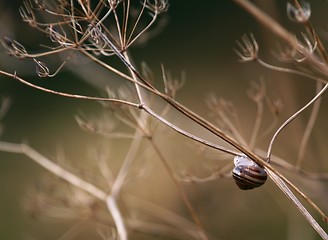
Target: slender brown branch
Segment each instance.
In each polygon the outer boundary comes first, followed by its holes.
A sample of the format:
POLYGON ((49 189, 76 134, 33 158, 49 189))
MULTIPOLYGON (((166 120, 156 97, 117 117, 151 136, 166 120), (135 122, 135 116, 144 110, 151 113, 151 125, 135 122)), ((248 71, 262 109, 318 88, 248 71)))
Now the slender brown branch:
POLYGON ((201 240, 202 239, 208 239, 204 226, 200 218, 196 212, 189 199, 186 193, 181 184, 174 174, 169 164, 163 155, 160 149, 157 145, 153 140, 152 138, 148 138, 152 146, 156 153, 159 157, 161 161, 177 189, 184 203, 191 215, 193 220, 198 227, 200 232, 199 232, 201 240))
POLYGON ((10 77, 11 77, 28 86, 42 91, 61 96, 71 98, 82 99, 98 101, 104 101, 128 105, 134 107, 139 108, 139 104, 134 103, 132 102, 114 98, 94 97, 83 95, 73 94, 61 92, 42 87, 31 83, 21 78, 15 74, 13 74, 0 70, 0 74, 10 77))
POLYGON ((316 221, 308 211, 290 190, 287 186, 285 182, 284 182, 278 177, 270 170, 268 170, 268 173, 271 178, 282 191, 297 207, 302 214, 305 218, 317 232, 324 240, 328 240, 328 235, 316 221))
POLYGON ((328 76, 328 66, 324 64, 323 65, 319 58, 307 50, 307 48, 302 45, 295 35, 292 34, 282 27, 279 23, 255 6, 254 4, 247 0, 232 0, 243 8, 258 20, 258 21, 280 37, 305 56, 306 60, 308 61, 315 67, 319 70, 326 76, 328 76))
MULTIPOLYGON (((304 132, 299 149, 297 161, 296 166, 298 168, 300 168, 304 160, 306 147, 309 141, 311 132, 312 132, 314 126, 317 119, 317 118, 321 104, 321 98, 319 98, 313 105, 313 107, 311 111, 311 114, 304 132)), ((318 92, 323 88, 323 84, 321 83, 317 83, 316 93, 320 93, 318 92)))
POLYGON ((270 142, 267 153, 267 161, 271 161, 270 160, 271 157, 273 144, 279 133, 290 123, 300 114, 305 110, 312 104, 319 99, 322 95, 327 90, 328 86, 328 84, 326 84, 315 96, 315 97, 311 99, 308 103, 286 120, 278 129, 273 136, 270 142))
POLYGON ((51 161, 47 158, 39 153, 29 146, 25 144, 20 144, 4 142, 0 142, 0 150, 8 152, 24 154, 41 166, 62 179, 79 188, 89 193, 93 196, 97 198, 102 201, 105 201, 107 194, 100 189, 88 182, 87 182, 68 171, 63 168, 57 164, 51 161))

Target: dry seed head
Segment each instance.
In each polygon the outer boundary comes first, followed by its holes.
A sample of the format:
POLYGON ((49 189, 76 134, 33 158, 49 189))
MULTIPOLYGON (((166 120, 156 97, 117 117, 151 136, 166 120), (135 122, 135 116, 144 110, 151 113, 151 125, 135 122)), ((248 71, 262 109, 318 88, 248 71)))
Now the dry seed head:
POLYGON ((111 8, 111 9, 115 9, 122 1, 123 0, 108 0, 108 3, 111 8))
POLYGON ((168 5, 168 0, 154 0, 154 1, 152 4, 150 0, 147 0, 147 5, 145 6, 156 14, 159 14, 167 11, 168 9, 169 3, 168 5))
POLYGON ((69 43, 67 42, 68 40, 66 36, 66 33, 62 31, 61 34, 59 31, 57 27, 52 24, 46 28, 46 31, 49 35, 50 40, 55 43, 57 43, 61 46, 63 47, 67 47, 72 46, 72 43, 69 43))
POLYGON ((272 54, 280 61, 285 62, 291 62, 295 60, 297 54, 297 50, 293 47, 289 45, 283 46, 282 46, 279 44, 277 48, 277 50, 273 51, 272 50, 272 54))
POLYGON ((18 42, 7 37, 4 37, 1 41, 2 45, 8 50, 8 54, 9 54, 21 59, 25 58, 28 54, 24 46, 18 42))
POLYGON ((308 21, 311 15, 311 11, 310 4, 307 2, 303 1, 299 6, 294 6, 290 3, 288 1, 287 6, 287 15, 289 19, 295 22, 299 23, 303 23, 308 21))
POLYGON ((33 59, 36 65, 36 72, 38 76, 44 78, 44 77, 48 77, 50 72, 48 67, 47 67, 45 63, 42 62, 35 59, 33 59))
POLYGON ((237 40, 236 42, 239 47, 239 49, 242 51, 235 50, 237 49, 234 50, 240 58, 240 61, 243 62, 247 62, 254 61, 258 58, 258 54, 259 48, 255 38, 253 34, 250 34, 249 36, 245 34, 245 35, 242 36, 241 41, 239 41, 237 40))
POLYGON ((268 97, 266 98, 267 100, 267 104, 270 110, 276 118, 277 117, 280 115, 280 114, 282 110, 283 106, 283 102, 280 98, 274 97, 268 97))
MULTIPOLYGON (((317 41, 316 41, 312 44, 311 42, 305 33, 302 33, 302 36, 306 44, 306 47, 305 48, 308 53, 313 54, 315 52, 317 45, 317 41)), ((295 56, 295 61, 299 62, 303 62, 306 58, 307 57, 296 58, 295 56)), ((300 55, 301 53, 303 56, 303 52, 300 51, 300 55)))
POLYGON ((209 94, 207 98, 205 100, 208 107, 213 113, 219 114, 222 112, 228 112, 234 114, 236 113, 233 103, 228 101, 223 98, 216 98, 218 97, 214 94, 209 94))
POLYGON ((266 94, 266 89, 265 84, 263 79, 262 79, 258 82, 253 81, 252 80, 251 85, 247 92, 249 98, 253 100, 253 101, 257 103, 262 102, 266 94))

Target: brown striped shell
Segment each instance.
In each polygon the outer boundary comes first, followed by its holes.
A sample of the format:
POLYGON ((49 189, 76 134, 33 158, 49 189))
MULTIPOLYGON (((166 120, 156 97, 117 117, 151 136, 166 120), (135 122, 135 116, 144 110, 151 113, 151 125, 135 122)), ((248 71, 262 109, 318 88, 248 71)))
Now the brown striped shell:
POLYGON ((245 156, 236 156, 234 160, 235 166, 235 167, 232 172, 232 175, 238 187, 243 190, 248 190, 259 187, 265 183, 267 179, 267 174, 265 170, 252 161, 250 160, 245 156))

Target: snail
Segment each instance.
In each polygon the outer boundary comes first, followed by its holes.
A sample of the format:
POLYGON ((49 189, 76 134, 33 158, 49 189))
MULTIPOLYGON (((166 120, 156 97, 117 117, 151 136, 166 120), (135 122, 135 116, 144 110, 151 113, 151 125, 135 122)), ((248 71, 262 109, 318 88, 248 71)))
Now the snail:
POLYGON ((243 190, 248 190, 259 187, 265 183, 267 179, 267 175, 266 171, 254 162, 252 161, 245 155, 246 156, 235 156, 234 161, 235 167, 232 172, 232 175, 238 187, 243 190))

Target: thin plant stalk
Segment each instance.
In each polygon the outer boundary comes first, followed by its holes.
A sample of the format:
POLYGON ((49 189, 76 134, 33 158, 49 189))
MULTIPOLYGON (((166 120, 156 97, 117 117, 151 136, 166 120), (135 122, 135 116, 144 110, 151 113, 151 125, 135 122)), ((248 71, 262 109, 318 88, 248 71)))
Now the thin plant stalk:
POLYGON ((290 123, 300 114, 321 97, 323 93, 327 90, 328 86, 328 84, 327 84, 315 95, 316 96, 309 101, 309 102, 296 112, 283 123, 278 129, 273 136, 269 144, 269 146, 267 152, 267 161, 269 162, 271 157, 273 144, 275 141, 279 133, 290 123))
MULTIPOLYGON (((311 133, 317 118, 321 103, 321 99, 318 99, 315 103, 312 109, 310 117, 300 145, 300 148, 296 165, 297 168, 299 168, 304 160, 304 156, 307 143, 308 143, 309 139, 311 133)), ((317 51, 318 52, 325 63, 328 64, 328 57, 327 52, 320 38, 314 28, 309 19, 306 19, 308 20, 302 23, 305 27, 308 33, 314 40, 317 45, 318 46, 317 51)), ((300 4, 297 0, 293 0, 294 3, 301 14, 305 16, 303 9, 300 4)), ((317 83, 316 87, 316 92, 318 93, 323 87, 323 85, 319 83, 317 83)))
POLYGON ((263 109, 264 111, 263 101, 261 100, 256 102, 257 104, 257 111, 255 119, 255 121, 252 133, 250 140, 249 147, 250 149, 254 149, 255 145, 257 139, 261 124, 263 116, 263 109))
POLYGON ((312 65, 317 68, 320 72, 326 76, 328 76, 328 66, 322 63, 322 62, 317 56, 313 55, 313 53, 308 51, 306 47, 302 45, 300 41, 296 37, 296 36, 290 33, 271 17, 255 6, 254 4, 247 0, 234 0, 234 2, 238 4, 254 17, 262 24, 272 31, 274 33, 280 37, 293 47, 303 54, 307 61, 312 65))
POLYGON ((328 236, 327 234, 312 216, 308 211, 301 203, 297 198, 287 186, 285 182, 283 181, 278 177, 271 170, 267 170, 268 173, 271 178, 282 191, 288 198, 294 202, 297 207, 304 217, 311 225, 321 237, 322 239, 327 240, 328 240, 328 236))
POLYGON ((183 201, 186 206, 192 217, 192 218, 199 229, 200 238, 203 239, 208 239, 205 229, 202 222, 191 203, 186 193, 181 184, 174 174, 169 164, 163 155, 160 149, 157 145, 152 138, 148 138, 152 146, 169 175, 177 189, 183 201))
MULTIPOLYGON (((303 135, 299 149, 298 156, 296 164, 296 168, 300 168, 302 164, 304 161, 306 147, 309 141, 311 132, 312 132, 314 126, 318 115, 321 104, 321 98, 319 98, 313 105, 313 107, 311 111, 311 114, 303 135)), ((323 84, 319 82, 316 84, 317 88, 316 91, 317 93, 323 88, 323 84)))

